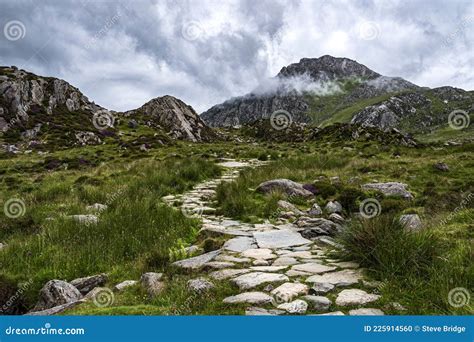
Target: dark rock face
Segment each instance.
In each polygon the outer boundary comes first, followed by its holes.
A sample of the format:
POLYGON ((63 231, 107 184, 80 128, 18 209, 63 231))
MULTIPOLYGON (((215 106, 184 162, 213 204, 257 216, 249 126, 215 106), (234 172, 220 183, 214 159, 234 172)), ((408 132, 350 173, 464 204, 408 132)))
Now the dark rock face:
POLYGON ((193 108, 182 101, 171 96, 164 96, 153 99, 138 109, 135 109, 118 115, 132 119, 130 121, 140 118, 145 121, 145 124, 152 127, 162 128, 174 139, 187 140, 195 142, 204 141, 209 141, 215 138, 215 134, 207 127, 193 108))

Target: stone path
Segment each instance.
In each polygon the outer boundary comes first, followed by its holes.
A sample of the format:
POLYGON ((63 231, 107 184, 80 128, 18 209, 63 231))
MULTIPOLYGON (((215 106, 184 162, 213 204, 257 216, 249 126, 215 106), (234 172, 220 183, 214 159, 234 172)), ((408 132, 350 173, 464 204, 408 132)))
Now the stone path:
POLYGON ((292 223, 275 225, 268 222, 263 224, 251 224, 216 215, 213 200, 217 186, 223 182, 230 182, 237 178, 242 168, 257 167, 266 163, 256 160, 239 161, 227 160, 220 164, 225 170, 221 177, 197 185, 188 193, 167 196, 162 199, 169 205, 180 205, 184 215, 201 216, 203 223, 201 233, 206 231, 229 238, 221 249, 176 262, 175 266, 199 271, 199 277, 213 282, 230 281, 236 285, 236 294, 223 300, 226 304, 247 303, 246 315, 307 314, 308 309, 315 314, 334 315, 382 315, 383 311, 369 306, 381 297, 376 294, 369 293, 361 289, 364 280, 364 273, 357 263, 335 260, 327 255, 330 247, 338 246, 329 237, 310 240, 303 237, 298 226, 292 223))

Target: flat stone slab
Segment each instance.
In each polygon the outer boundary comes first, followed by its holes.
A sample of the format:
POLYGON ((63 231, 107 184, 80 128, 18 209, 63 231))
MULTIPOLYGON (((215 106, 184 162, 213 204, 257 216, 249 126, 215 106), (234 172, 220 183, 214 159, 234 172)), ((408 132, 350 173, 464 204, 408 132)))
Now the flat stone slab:
POLYGON ((277 308, 285 311, 291 314, 302 314, 306 313, 308 306, 308 304, 304 301, 298 299, 288 303, 279 304, 277 308))
POLYGON ((311 276, 311 273, 300 271, 293 270, 289 269, 285 274, 290 277, 304 277, 311 276))
POLYGON ((277 272, 283 270, 287 268, 287 266, 251 266, 250 269, 254 271, 267 272, 277 272))
POLYGON ((235 264, 230 262, 216 261, 213 261, 206 263, 202 266, 205 267, 216 269, 221 269, 233 267, 235 264))
POLYGON ((269 316, 280 315, 285 313, 286 312, 281 310, 275 309, 270 309, 268 310, 263 308, 257 307, 250 307, 245 310, 245 315, 250 316, 269 316))
POLYGON ((263 304, 270 303, 273 301, 273 297, 265 293, 261 292, 245 292, 237 295, 225 298, 222 302, 230 304, 237 303, 263 304))
POLYGON ((296 258, 283 256, 278 258, 271 264, 274 266, 288 266, 293 265, 298 263, 299 262, 295 259, 296 258))
POLYGON ((261 248, 253 248, 247 250, 240 254, 244 257, 246 257, 261 260, 275 259, 277 256, 273 253, 271 249, 261 248))
POLYGON ((221 270, 213 272, 209 274, 210 277, 216 280, 223 280, 231 278, 242 274, 248 273, 251 271, 248 269, 223 269, 225 270, 221 270))
POLYGON ((349 315, 353 316, 376 315, 384 315, 384 313, 382 310, 373 308, 362 308, 358 309, 352 310, 349 311, 349 315))
POLYGON ((312 242, 304 238, 298 233, 290 230, 273 230, 275 231, 261 232, 257 232, 253 234, 260 248, 282 248, 286 247, 297 246, 307 244, 312 242))
POLYGON ((288 282, 283 284, 271 291, 271 292, 275 297, 277 303, 288 302, 292 301, 295 298, 308 292, 309 288, 306 284, 288 282))
POLYGON ((317 263, 311 262, 312 263, 307 263, 295 265, 292 266, 292 270, 305 272, 315 274, 323 273, 332 271, 336 269, 336 267, 334 266, 328 266, 317 263))
POLYGON ((336 304, 339 306, 343 306, 362 305, 373 302, 379 299, 380 295, 370 294, 365 291, 358 289, 347 289, 342 291, 338 295, 336 299, 336 304))
POLYGON ((231 255, 223 255, 221 254, 214 259, 217 261, 227 262, 242 263, 247 263, 251 262, 251 259, 247 258, 241 258, 235 257, 231 255))
POLYGON ((201 268, 205 264, 213 260, 216 256, 220 254, 220 250, 217 250, 194 257, 174 262, 172 265, 183 268, 188 269, 197 269, 201 268))
POLYGON ((354 270, 342 270, 340 271, 332 272, 319 275, 315 275, 310 277, 306 279, 306 282, 313 283, 328 283, 332 284, 336 286, 347 286, 357 284, 362 277, 361 272, 354 270))
POLYGON ((356 269, 360 267, 361 266, 357 263, 355 262, 347 262, 344 261, 340 262, 334 262, 330 264, 341 268, 348 269, 356 269))
POLYGON ((235 252, 242 252, 246 250, 256 248, 257 246, 254 239, 255 238, 242 236, 240 237, 233 238, 229 240, 224 244, 223 249, 235 252))
POLYGON ((233 279, 233 282, 242 290, 244 290, 252 288, 265 283, 282 282, 288 281, 290 279, 286 275, 275 273, 253 272, 251 273, 243 274, 233 279))
POLYGON ((309 251, 291 251, 293 252, 286 253, 284 256, 287 257, 298 258, 307 259, 312 258, 315 256, 309 251))
POLYGON ((244 162, 232 161, 226 161, 228 162, 224 162, 218 163, 218 165, 223 167, 230 168, 240 168, 244 167, 249 166, 249 164, 244 162))

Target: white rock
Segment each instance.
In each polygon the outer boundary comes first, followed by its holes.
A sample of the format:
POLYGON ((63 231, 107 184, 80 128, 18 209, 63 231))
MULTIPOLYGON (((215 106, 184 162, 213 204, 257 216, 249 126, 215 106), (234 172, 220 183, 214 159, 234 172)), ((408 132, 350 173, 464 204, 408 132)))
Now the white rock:
POLYGON ((70 215, 72 216, 68 216, 77 222, 87 225, 90 224, 97 224, 98 222, 98 217, 94 215, 70 215))
POLYGON ((290 280, 288 277, 282 274, 257 272, 253 272, 238 276, 238 277, 233 279, 233 282, 242 290, 250 289, 257 286, 261 284, 275 282, 282 282, 290 280))
POLYGON ((283 284, 276 288, 271 292, 275 297, 277 303, 288 302, 292 301, 294 298, 307 293, 309 289, 307 285, 299 283, 293 283, 289 282, 283 284))
POLYGON ((251 259, 247 258, 240 258, 229 255, 220 255, 215 258, 216 261, 230 262, 239 263, 247 263, 251 262, 251 259))
POLYGON ((101 212, 107 209, 108 207, 107 205, 98 203, 94 203, 93 205, 86 206, 86 210, 90 211, 101 212))
POLYGON ((216 256, 220 254, 220 250, 217 250, 194 257, 174 262, 172 265, 183 268, 188 269, 197 269, 201 268, 205 264, 213 260, 216 256))
POLYGON ((287 266, 296 264, 299 262, 295 259, 296 258, 283 256, 276 259, 272 264, 274 266, 287 266))
POLYGON ((231 278, 242 274, 248 273, 251 271, 248 269, 223 269, 225 270, 221 270, 210 273, 209 276, 214 279, 219 280, 223 280, 231 278))
POLYGON ((332 284, 336 286, 347 286, 358 283, 362 276, 360 272, 355 270, 342 270, 340 271, 332 272, 319 275, 315 275, 310 277, 306 279, 306 282, 313 283, 328 283, 332 284))
POLYGON ((285 274, 290 277, 305 277, 313 275, 311 273, 299 271, 289 269, 285 274))
POLYGON ((318 295, 327 293, 334 289, 335 287, 333 284, 329 283, 315 283, 311 289, 310 288, 310 293, 313 293, 318 295))
POLYGON ((263 304, 270 303, 273 301, 273 297, 265 293, 261 292, 245 292, 237 295, 225 298, 222 302, 230 304, 237 303, 263 304))
POLYGON ((277 272, 283 270, 287 268, 287 266, 251 266, 250 269, 254 271, 267 272, 277 272))
POLYGON ((244 257, 252 258, 262 260, 275 259, 277 256, 273 253, 271 249, 261 248, 257 248, 253 249, 249 249, 240 254, 244 257))
POLYGON ((246 250, 256 248, 257 246, 255 243, 255 239, 251 237, 241 236, 229 240, 224 244, 223 248, 230 251, 237 252, 242 252, 246 250))
POLYGON ((123 290, 128 287, 132 286, 138 283, 138 281, 132 280, 126 280, 122 282, 116 285, 115 284, 114 290, 118 292, 122 291, 123 290))
POLYGON ((362 189, 367 191, 368 190, 376 190, 381 192, 385 196, 400 196, 406 199, 412 199, 413 195, 406 189, 407 184, 396 182, 389 182, 385 183, 370 183, 362 185, 362 189))
POLYGON ((310 273, 315 274, 323 273, 332 271, 336 269, 336 267, 332 266, 328 266, 312 262, 313 263, 309 263, 294 265, 292 266, 292 270, 306 272, 310 273))
POLYGON ((373 308, 361 308, 357 309, 351 310, 349 312, 349 315, 353 316, 366 315, 384 315, 384 313, 382 310, 373 308))
POLYGON ((288 230, 274 230, 276 231, 261 232, 257 232, 253 234, 260 248, 281 248, 302 245, 307 244, 312 242, 304 238, 298 233, 294 231, 288 230))
POLYGON ((230 262, 216 261, 212 261, 207 263, 206 263, 202 266, 205 267, 215 269, 220 269, 229 268, 235 266, 235 264, 230 262))
POLYGON ((333 312, 326 313, 320 314, 315 315, 317 316, 344 316, 345 314, 341 311, 337 311, 333 312))
POLYGON ((306 313, 308 306, 308 305, 305 301, 297 299, 291 302, 278 305, 278 309, 284 310, 291 314, 302 314, 306 313))
POLYGON ((326 204, 325 209, 326 212, 331 214, 334 213, 341 213, 342 211, 342 206, 339 202, 335 201, 331 201, 326 204))
POLYGON ((358 289, 348 289, 341 291, 338 295, 336 299, 336 305, 341 306, 362 305, 373 302, 379 299, 380 295, 370 294, 365 291, 358 289))

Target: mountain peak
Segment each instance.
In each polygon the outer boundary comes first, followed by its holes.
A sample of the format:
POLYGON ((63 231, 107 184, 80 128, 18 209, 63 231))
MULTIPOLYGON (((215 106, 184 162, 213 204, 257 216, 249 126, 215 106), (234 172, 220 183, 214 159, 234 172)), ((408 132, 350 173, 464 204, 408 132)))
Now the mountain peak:
POLYGON ((327 81, 350 77, 360 77, 368 79, 373 79, 381 75, 365 66, 353 60, 347 58, 335 57, 328 55, 324 55, 318 58, 302 58, 298 63, 294 63, 282 68, 276 77, 282 78, 295 77, 303 75, 308 75, 315 81, 327 81))

